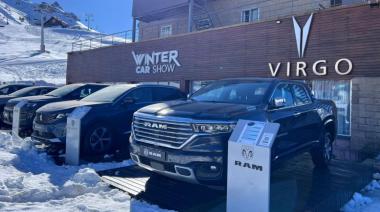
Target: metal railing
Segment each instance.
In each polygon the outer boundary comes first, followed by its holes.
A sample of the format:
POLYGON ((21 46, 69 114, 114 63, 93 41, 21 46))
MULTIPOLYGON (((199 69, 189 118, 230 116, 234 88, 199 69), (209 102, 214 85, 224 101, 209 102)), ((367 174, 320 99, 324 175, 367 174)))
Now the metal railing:
POLYGON ((77 51, 82 51, 94 49, 109 46, 120 45, 132 42, 132 30, 127 30, 129 31, 124 31, 116 33, 104 35, 84 40, 80 40, 72 43, 72 52, 77 51))

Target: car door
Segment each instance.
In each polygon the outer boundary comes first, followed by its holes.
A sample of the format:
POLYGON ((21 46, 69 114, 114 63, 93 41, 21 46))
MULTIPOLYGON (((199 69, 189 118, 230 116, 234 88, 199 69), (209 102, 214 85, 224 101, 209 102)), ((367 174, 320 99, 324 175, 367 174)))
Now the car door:
POLYGON ((297 141, 294 136, 295 130, 293 126, 294 122, 294 116, 293 118, 294 110, 295 105, 291 88, 289 84, 283 83, 277 86, 274 91, 271 98, 268 109, 268 118, 270 122, 276 123, 280 123, 280 128, 275 142, 273 146, 273 152, 272 156, 276 159, 285 155, 290 151, 297 146, 297 141), (285 104, 283 107, 277 108, 274 105, 274 99, 285 99, 285 104))
POLYGON ((122 98, 118 104, 119 109, 119 113, 117 113, 117 117, 115 117, 116 122, 120 123, 119 126, 119 130, 124 134, 129 134, 131 131, 131 125, 134 112, 135 112, 141 108, 146 106, 152 104, 153 100, 152 94, 153 92, 152 88, 147 86, 147 87, 143 86, 145 87, 138 87, 130 91, 122 98))
POLYGON ((294 136, 297 140, 299 147, 303 147, 308 145, 313 142, 318 140, 320 135, 319 134, 321 127, 322 122, 314 105, 312 99, 309 94, 309 92, 304 85, 298 84, 292 84, 291 86, 294 97, 296 107, 294 109, 294 128, 296 128, 296 132, 294 136))

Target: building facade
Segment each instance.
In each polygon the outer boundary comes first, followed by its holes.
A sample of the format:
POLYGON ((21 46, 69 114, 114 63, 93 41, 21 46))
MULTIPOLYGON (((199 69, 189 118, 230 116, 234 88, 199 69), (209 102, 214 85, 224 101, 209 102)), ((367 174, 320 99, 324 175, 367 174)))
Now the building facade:
MULTIPOLYGON (((208 8, 216 8, 212 11, 225 11, 232 16, 220 18, 219 26, 212 17, 212 26, 206 29, 197 29, 195 18, 190 22, 178 17, 198 12, 189 10, 188 1, 183 1, 181 6, 169 4, 159 11, 150 8, 139 12, 134 11, 135 15, 147 14, 139 17, 139 42, 123 45, 69 53, 67 72, 67 83, 82 82, 152 82, 169 83, 191 93, 213 80, 238 77, 273 77, 307 81, 314 91, 317 98, 333 100, 336 104, 339 112, 338 123, 338 134, 347 140, 345 144, 352 150, 368 153, 380 149, 380 21, 380 10, 377 4, 353 4, 345 5, 343 1, 319 1, 316 5, 314 1, 290 1, 296 6, 282 10, 278 9, 279 13, 267 13, 264 6, 256 6, 259 2, 266 5, 271 3, 273 8, 289 2, 284 0, 272 1, 215 0, 208 2, 208 8), (193 32, 187 34, 190 25, 193 32), (177 24, 183 28, 172 28, 177 24), (235 11, 227 8, 240 8, 235 11), (245 7, 241 6, 249 3, 250 6, 245 7), (173 23, 170 29, 168 22, 173 23)), ((136 5, 134 10, 138 9, 141 5, 136 5)), ((199 4, 206 2, 194 1, 199 4)))

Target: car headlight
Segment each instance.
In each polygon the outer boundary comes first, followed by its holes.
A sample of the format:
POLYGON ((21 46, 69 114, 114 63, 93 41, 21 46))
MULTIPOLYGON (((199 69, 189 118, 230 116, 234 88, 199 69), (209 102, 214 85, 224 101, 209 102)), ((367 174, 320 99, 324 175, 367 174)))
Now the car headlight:
POLYGON ((193 128, 195 132, 202 133, 208 133, 212 134, 223 133, 231 133, 233 130, 235 126, 235 124, 193 124, 193 128))
POLYGON ((67 115, 68 114, 61 113, 56 115, 56 119, 62 119, 66 117, 67 115))

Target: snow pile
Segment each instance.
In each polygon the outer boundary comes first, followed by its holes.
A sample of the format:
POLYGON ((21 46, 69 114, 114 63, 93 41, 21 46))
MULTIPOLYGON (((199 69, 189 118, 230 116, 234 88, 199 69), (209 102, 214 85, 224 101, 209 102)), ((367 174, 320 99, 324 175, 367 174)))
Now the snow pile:
POLYGON ((342 211, 347 212, 376 212, 380 211, 380 183, 376 180, 374 180, 362 190, 362 193, 365 193, 365 197, 364 195, 360 193, 356 193, 354 194, 352 199, 342 208, 342 211))
POLYGON ((118 190, 112 189, 106 184, 102 182, 95 170, 103 170, 107 169, 127 166, 131 164, 130 160, 119 163, 106 163, 92 164, 80 166, 57 166, 45 153, 40 153, 34 148, 30 139, 22 140, 13 140, 9 134, 0 131, 0 211, 22 211, 22 210, 35 211, 127 211, 131 210, 136 211, 160 211, 159 207, 149 205, 145 203, 130 199, 128 195, 118 190))

